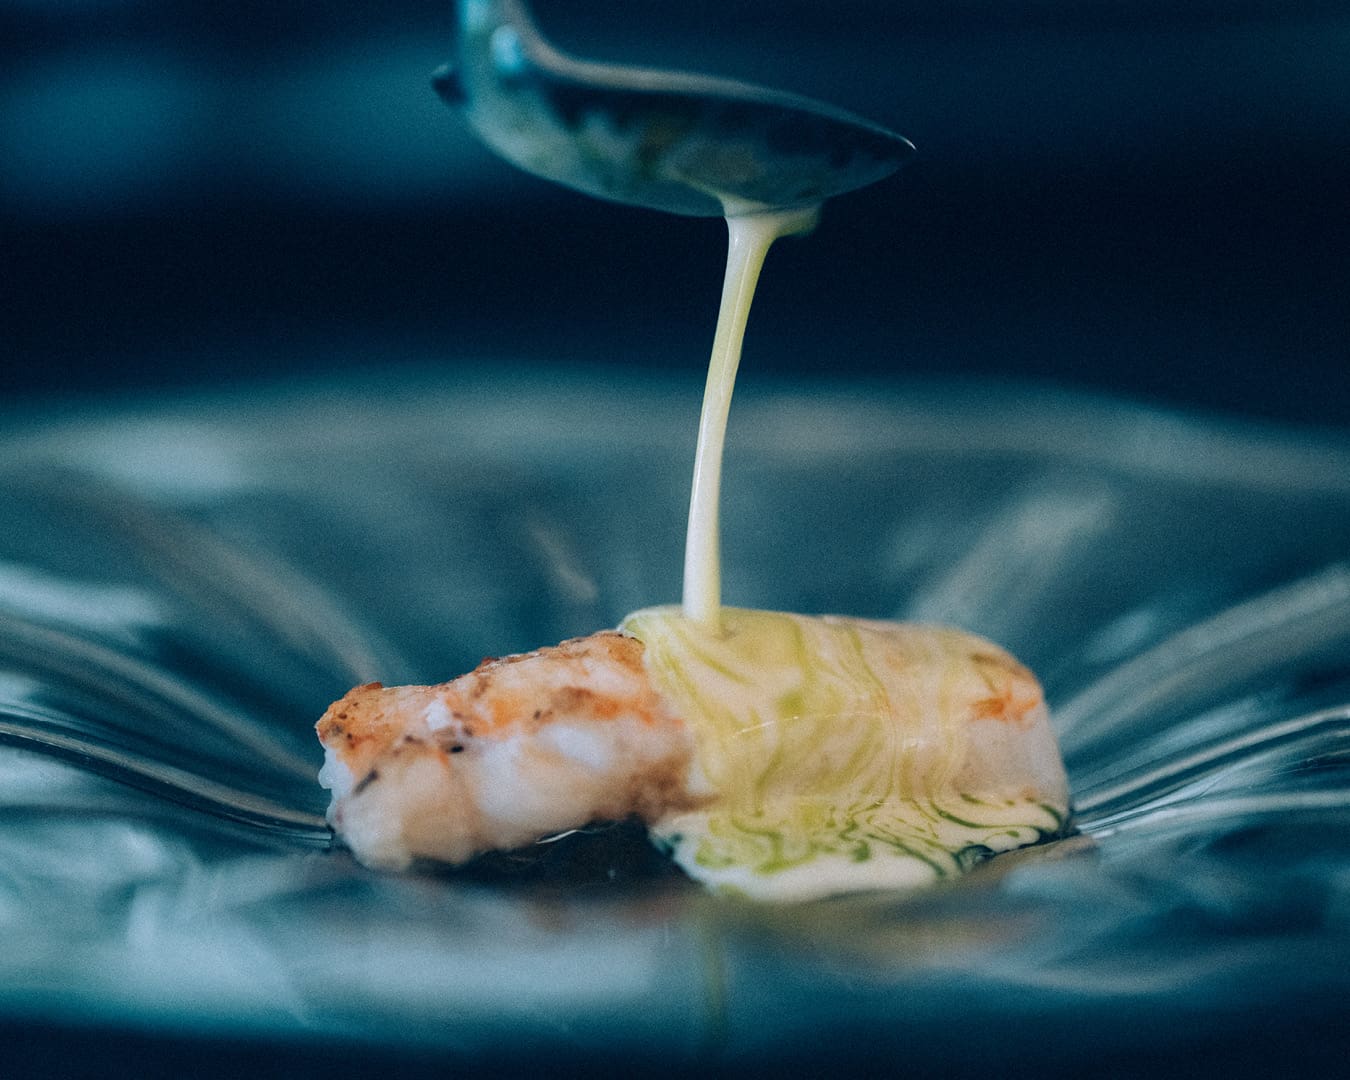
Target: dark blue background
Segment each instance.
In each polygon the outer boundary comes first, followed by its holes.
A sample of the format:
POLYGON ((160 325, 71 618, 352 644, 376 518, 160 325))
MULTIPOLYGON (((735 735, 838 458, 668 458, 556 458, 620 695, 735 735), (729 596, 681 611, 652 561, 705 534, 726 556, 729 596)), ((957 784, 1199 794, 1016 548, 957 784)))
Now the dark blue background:
MULTIPOLYGON (((539 23, 563 45, 585 54, 709 70, 799 90, 866 114, 911 136, 922 156, 904 176, 833 204, 813 239, 783 243, 773 254, 752 323, 746 371, 1035 378, 1207 410, 1341 425, 1350 413, 1350 10, 1344 3, 1066 0, 777 0, 748 3, 538 0, 539 23)), ((723 226, 603 205, 516 173, 479 150, 429 89, 428 73, 449 54, 453 20, 445 0, 358 4, 307 2, 166 3, 162 0, 0 0, 0 174, 3 325, 0 330, 0 391, 6 400, 405 364, 478 365, 526 360, 702 368, 710 340, 723 254, 723 226)))

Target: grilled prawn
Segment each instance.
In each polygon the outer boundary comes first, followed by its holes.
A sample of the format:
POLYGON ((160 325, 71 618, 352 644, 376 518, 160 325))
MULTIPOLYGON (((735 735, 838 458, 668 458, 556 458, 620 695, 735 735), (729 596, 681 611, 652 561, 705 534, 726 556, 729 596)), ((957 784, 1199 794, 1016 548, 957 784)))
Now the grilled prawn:
POLYGON ((319 780, 333 791, 330 823, 360 860, 375 867, 401 869, 419 857, 459 864, 484 851, 515 848, 587 823, 638 816, 691 876, 714 887, 766 898, 802 898, 858 889, 908 887, 953 874, 978 858, 1061 832, 1069 817, 1067 784, 1038 683, 1011 655, 979 637, 947 628, 726 609, 717 633, 667 607, 632 614, 620 628, 523 655, 485 661, 471 673, 438 686, 358 687, 330 707, 316 727, 328 756, 319 780))

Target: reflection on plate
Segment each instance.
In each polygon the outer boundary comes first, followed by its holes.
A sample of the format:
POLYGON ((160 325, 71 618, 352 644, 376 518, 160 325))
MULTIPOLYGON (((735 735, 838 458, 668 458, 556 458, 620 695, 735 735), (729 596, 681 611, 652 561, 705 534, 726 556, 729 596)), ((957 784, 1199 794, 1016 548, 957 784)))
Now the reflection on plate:
POLYGON ((697 389, 539 373, 506 382, 447 382, 424 376, 159 403, 28 421, 0 444, 0 688, 0 1010, 5 1021, 97 1022, 182 1039, 206 1030, 238 1040, 360 1040, 373 1054, 414 1047, 448 1062, 619 1060, 630 1053, 674 1064, 885 1058, 970 1069, 1002 1061, 1075 1068, 1111 1061, 1160 1063, 1192 1049, 1247 1064, 1263 1055, 1313 1055, 1350 989, 1350 551, 1350 445, 1327 436, 1218 425, 1109 402, 1002 388, 748 387, 733 416, 724 515, 727 601, 748 606, 948 621, 1000 640, 1042 676, 1075 790, 1080 836, 992 861, 961 882, 917 896, 870 895, 778 909, 707 897, 622 826, 451 871, 379 877, 328 844, 312 723, 327 703, 357 681, 438 681, 493 656, 613 625, 630 609, 676 598, 697 389))

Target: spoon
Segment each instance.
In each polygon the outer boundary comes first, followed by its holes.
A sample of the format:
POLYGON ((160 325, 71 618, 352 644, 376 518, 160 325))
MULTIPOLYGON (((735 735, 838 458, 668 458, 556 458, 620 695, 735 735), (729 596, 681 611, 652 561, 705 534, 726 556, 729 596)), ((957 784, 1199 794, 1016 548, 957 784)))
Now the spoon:
POLYGON ((678 214, 726 217, 729 233, 728 262, 699 426, 686 544, 683 607, 686 616, 715 634, 721 627, 719 510, 721 467, 728 414, 750 308, 760 270, 771 244, 779 237, 811 231, 824 200, 889 176, 915 153, 909 140, 851 114, 798 96, 704 76, 591 63, 567 57, 541 37, 521 0, 460 0, 458 61, 437 71, 433 84, 446 101, 461 108, 477 135, 497 153, 526 171, 596 196, 678 214))
POLYGON ((802 97, 725 79, 588 62, 565 56, 542 37, 521 0, 459 0, 458 60, 437 70, 432 82, 444 100, 462 109, 473 130, 495 152, 526 171, 595 196, 683 215, 730 216, 749 212, 814 207, 833 196, 857 189, 892 174, 915 153, 907 139, 850 113, 802 97))

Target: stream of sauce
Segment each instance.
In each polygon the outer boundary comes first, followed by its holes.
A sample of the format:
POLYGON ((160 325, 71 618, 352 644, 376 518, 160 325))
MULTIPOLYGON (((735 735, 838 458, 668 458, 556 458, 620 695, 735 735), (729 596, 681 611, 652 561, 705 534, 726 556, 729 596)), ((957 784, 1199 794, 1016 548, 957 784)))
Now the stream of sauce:
POLYGON ((998 647, 955 630, 721 608, 719 502, 725 432, 751 304, 767 252, 778 237, 810 231, 818 220, 819 205, 787 211, 725 205, 729 239, 726 273, 701 414, 688 520, 682 607, 635 611, 620 628, 645 643, 644 664, 661 692, 698 733, 695 773, 716 797, 715 805, 663 816, 651 832, 691 877, 713 887, 762 899, 797 900, 862 889, 910 888, 958 873, 983 855, 1022 846, 1061 832, 1068 817, 1068 787, 1038 685, 998 647), (987 723, 976 733, 974 724, 987 713, 998 716, 1013 735, 987 723), (997 749, 992 763, 972 740, 997 749))
POLYGON ((682 608, 685 616, 715 634, 721 627, 719 511, 722 458, 729 410, 751 304, 763 263, 775 239, 811 231, 819 218, 819 205, 782 211, 727 206, 728 256, 718 319, 701 412, 687 528, 682 608))

